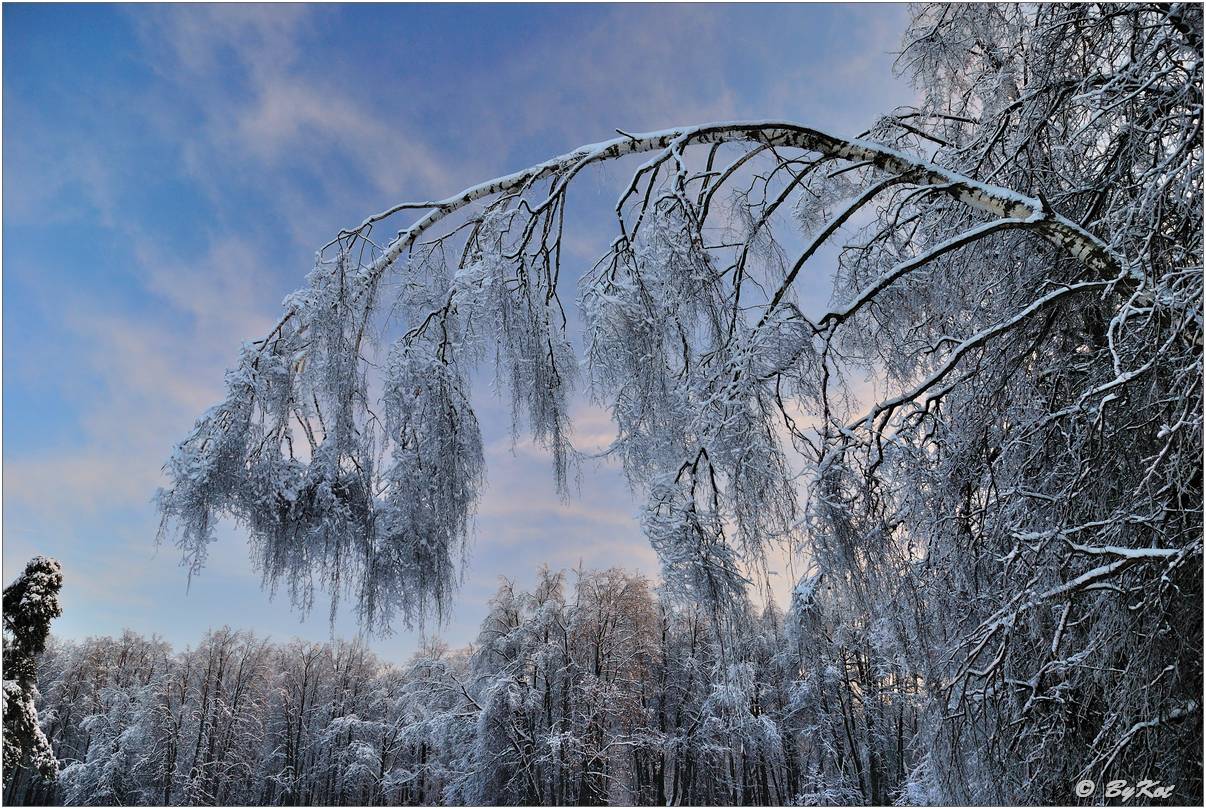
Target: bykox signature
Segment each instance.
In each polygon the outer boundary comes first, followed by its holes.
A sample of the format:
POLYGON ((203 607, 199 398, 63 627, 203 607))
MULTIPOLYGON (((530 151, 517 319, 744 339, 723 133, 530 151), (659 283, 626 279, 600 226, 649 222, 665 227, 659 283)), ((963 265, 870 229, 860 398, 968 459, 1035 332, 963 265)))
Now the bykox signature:
MULTIPOLYGON (((1104 786, 1103 797, 1107 798, 1120 798, 1124 803, 1135 797, 1153 799, 1164 799, 1170 797, 1176 785, 1163 786, 1161 782, 1148 779, 1144 779, 1132 785, 1124 779, 1108 781, 1104 786)), ((1077 796, 1083 798, 1092 796, 1097 791, 1097 785, 1091 780, 1086 779, 1076 783, 1075 792, 1077 796)))

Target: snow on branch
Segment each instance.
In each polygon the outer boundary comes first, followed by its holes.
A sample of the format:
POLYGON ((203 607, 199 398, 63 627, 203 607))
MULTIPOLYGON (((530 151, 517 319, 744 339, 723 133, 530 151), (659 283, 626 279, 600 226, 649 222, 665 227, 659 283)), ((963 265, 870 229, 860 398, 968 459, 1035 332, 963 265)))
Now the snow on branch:
POLYGON ((844 367, 856 360, 844 345, 908 291, 918 273, 942 273, 974 242, 1021 247, 1005 237, 1026 234, 1071 262, 1091 280, 1066 281, 964 339, 928 352, 942 359, 916 384, 872 410, 881 421, 941 382, 944 397, 973 349, 1023 328, 1027 320, 1074 292, 1141 288, 1146 279, 1105 242, 1050 208, 1049 203, 869 140, 843 138, 788 122, 750 120, 621 135, 463 190, 443 200, 398 204, 341 233, 321 251, 307 287, 286 300, 286 314, 265 338, 247 345, 224 402, 206 414, 166 467, 173 483, 159 496, 165 529, 174 524, 190 571, 201 569, 217 516, 226 514, 248 526, 266 585, 283 584, 303 611, 312 605, 315 587, 354 594, 362 621, 385 630, 397 612, 408 623, 441 613, 450 596, 483 476, 482 443, 469 395, 473 368, 488 360, 511 403, 515 423, 551 452, 557 485, 564 493, 574 456, 567 405, 584 366, 591 395, 613 413, 620 432, 609 452, 620 459, 633 486, 650 498, 643 524, 663 560, 667 579, 717 605, 763 573, 770 544, 796 541, 801 511, 792 454, 851 439, 835 415, 844 367), (586 355, 578 359, 559 285, 567 188, 589 165, 650 152, 616 205, 620 235, 598 265, 578 282, 586 355), (805 316, 792 293, 802 269, 827 241, 858 231, 869 239, 844 244, 843 265, 860 274, 879 268, 849 299, 816 319, 805 316), (789 269, 775 232, 786 209, 797 209, 806 231, 826 222, 789 269), (372 229, 406 211, 424 212, 382 248, 371 239, 372 229), (815 439, 797 425, 792 410, 810 402, 815 439))

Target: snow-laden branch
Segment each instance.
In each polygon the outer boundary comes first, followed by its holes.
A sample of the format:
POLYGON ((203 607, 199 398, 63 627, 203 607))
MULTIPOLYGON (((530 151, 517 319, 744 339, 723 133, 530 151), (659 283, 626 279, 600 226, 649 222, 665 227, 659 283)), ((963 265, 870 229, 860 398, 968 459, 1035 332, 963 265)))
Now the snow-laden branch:
MULTIPOLYGON (((243 522, 268 587, 284 583, 303 610, 317 587, 353 594, 366 625, 439 614, 453 590, 484 474, 485 450, 472 404, 473 374, 488 363, 515 419, 550 456, 563 492, 575 459, 569 403, 581 384, 617 426, 606 455, 618 459, 643 506, 641 523, 660 560, 669 598, 704 604, 713 623, 739 625, 748 584, 764 582, 776 542, 802 548, 827 584, 796 616, 797 646, 827 657, 822 669, 792 671, 812 690, 803 712, 839 730, 857 703, 872 722, 881 693, 916 704, 925 726, 901 747, 923 751, 906 790, 914 803, 1042 803, 1094 756, 1108 756, 1131 728, 1200 696, 1200 665, 1183 659, 1201 643, 1202 421, 1202 176, 1200 10, 1192 6, 972 5, 919 7, 900 64, 920 80, 918 109, 899 109, 853 140, 783 121, 727 122, 616 137, 438 199, 392 206, 331 241, 269 337, 246 347, 223 402, 204 416, 170 461, 161 506, 191 566, 199 567, 219 516, 243 522), (618 234, 598 263, 572 280, 561 276, 568 189, 590 166, 641 154, 615 208, 618 234), (1033 777, 1070 737, 1084 749, 1057 779, 1033 777), (416 217, 385 243, 370 232, 410 211, 416 217), (789 256, 784 226, 794 226, 803 251, 789 256), (576 280, 578 318, 560 300, 576 280), (802 280, 831 279, 828 301, 802 280)), ((1137 771, 1185 772, 1178 757, 1155 752, 1167 740, 1200 739, 1200 722, 1152 726, 1161 744, 1125 744, 1115 764, 1137 771)), ((875 760, 850 734, 824 742, 856 763, 875 760)), ((883 803, 899 796, 872 789, 855 802, 883 803)), ((510 645, 495 650, 510 663, 524 658, 510 645)), ((496 755, 529 755, 500 743, 496 755)))
MULTIPOLYGON (((845 138, 794 123, 768 120, 715 123, 629 135, 588 145, 514 173, 479 183, 439 201, 400 203, 367 218, 357 227, 341 231, 340 238, 356 235, 375 224, 405 210, 427 210, 424 215, 397 233, 367 270, 370 278, 379 278, 439 222, 473 203, 492 197, 525 191, 544 179, 556 176, 561 191, 584 167, 640 153, 657 152, 672 155, 692 145, 748 142, 770 148, 796 148, 851 162, 874 166, 886 172, 931 185, 974 209, 1000 217, 1027 222, 1042 238, 1068 251, 1102 277, 1118 276, 1122 263, 1102 241, 1077 224, 1049 209, 1040 200, 997 185, 980 182, 903 152, 862 139, 845 138)), ((279 323, 268 339, 279 332, 279 323)), ((286 311, 284 321, 294 315, 286 311)))
MULTIPOLYGON (((999 186, 983 183, 905 153, 864 140, 844 138, 794 123, 775 121, 746 121, 710 124, 631 135, 580 147, 569 153, 518 172, 473 186, 438 202, 428 204, 429 212, 398 234, 373 265, 373 272, 380 272, 392 264, 431 226, 463 207, 487 197, 525 189, 545 178, 565 174, 572 176, 588 165, 635 154, 656 151, 677 152, 691 145, 746 142, 768 146, 795 148, 858 163, 867 163, 892 174, 907 175, 925 183, 943 187, 942 191, 974 208, 997 216, 1046 222, 1037 230, 1055 245, 1063 247, 1098 272, 1112 276, 1119 272, 1119 262, 1106 245, 1079 226, 1045 207, 1042 201, 999 186)), ((397 206, 364 221, 371 224, 401 209, 397 206)))

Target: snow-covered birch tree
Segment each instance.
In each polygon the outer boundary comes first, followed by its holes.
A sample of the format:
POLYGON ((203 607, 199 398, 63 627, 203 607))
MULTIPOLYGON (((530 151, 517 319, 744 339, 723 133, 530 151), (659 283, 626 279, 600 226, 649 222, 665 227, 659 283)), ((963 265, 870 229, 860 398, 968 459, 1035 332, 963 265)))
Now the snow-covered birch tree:
POLYGON ((556 482, 563 487, 575 456, 568 402, 580 390, 613 414, 618 434, 610 449, 643 502, 642 526, 661 560, 667 590, 731 621, 779 542, 808 555, 838 602, 860 610, 848 644, 826 647, 871 662, 866 644, 902 650, 890 678, 923 684, 924 726, 908 788, 915 797, 976 803, 1063 799, 1066 784, 1125 766, 1200 782, 1201 768, 1177 757, 1201 733, 1202 379, 1202 9, 1179 5, 918 6, 898 63, 920 90, 917 108, 893 110, 856 138, 785 121, 725 122, 613 137, 439 200, 400 203, 338 234, 318 252, 315 266, 270 333, 245 345, 222 400, 172 454, 159 504, 191 570, 203 565, 216 520, 230 516, 247 527, 264 580, 309 609, 317 586, 352 596, 364 625, 378 629, 443 614, 485 478, 483 442, 469 392, 474 372, 490 364, 519 424, 551 452, 556 482), (565 214, 575 182, 599 163, 636 162, 615 207, 615 241, 592 269, 562 278, 565 214), (833 296, 825 305, 798 295, 803 278, 831 275, 833 296), (867 374, 876 381, 872 396, 852 382, 867 374))
POLYGON ((937 387, 952 387, 960 360, 1069 297, 1138 284, 1137 271, 1100 239, 1031 197, 976 180, 889 147, 781 122, 742 122, 620 136, 437 202, 395 206, 333 240, 271 334, 250 344, 228 380, 230 397, 207 413, 171 459, 161 505, 192 568, 202 566, 215 519, 226 513, 248 524, 267 581, 284 580, 300 607, 311 605, 315 579, 334 590, 351 589, 365 622, 384 627, 398 608, 407 621, 444 605, 483 476, 481 438, 466 389, 475 361, 491 354, 520 418, 551 451, 560 482, 572 452, 566 403, 581 364, 569 343, 559 287, 562 214, 570 181, 592 163, 651 152, 617 206, 619 234, 609 253, 579 282, 590 392, 613 411, 621 433, 611 450, 647 498, 646 531, 666 562, 668 577, 696 596, 719 602, 744 584, 740 568, 760 563, 768 543, 792 532, 798 501, 778 427, 782 420, 816 461, 857 433, 881 439, 892 416, 937 387), (925 268, 927 275, 982 242, 1066 253, 1087 279, 1028 299, 998 323, 925 352, 944 360, 915 386, 846 425, 834 409, 839 342, 925 268), (806 315, 791 290, 809 258, 855 215, 880 200, 890 219, 856 264, 862 271, 834 307, 817 316, 806 315), (769 230, 770 219, 794 194, 814 237, 789 267, 769 230), (399 313, 404 333, 385 348, 382 394, 372 401, 368 382, 378 310, 399 313), (381 250, 369 237, 374 224, 411 207, 428 211, 381 250), (799 406, 819 402, 820 427, 801 429, 799 406), (717 244, 706 235, 717 227, 741 232, 717 244), (447 234, 437 226, 476 203, 447 234), (934 210, 924 234, 918 203, 934 210))

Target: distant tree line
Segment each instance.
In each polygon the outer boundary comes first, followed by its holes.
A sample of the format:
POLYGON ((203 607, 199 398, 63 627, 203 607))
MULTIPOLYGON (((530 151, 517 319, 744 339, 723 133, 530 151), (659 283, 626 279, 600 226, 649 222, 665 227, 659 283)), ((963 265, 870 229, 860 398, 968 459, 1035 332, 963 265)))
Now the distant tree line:
MULTIPOLYGON (((491 601, 476 643, 459 650, 429 639, 403 667, 381 661, 360 641, 274 643, 245 631, 214 629, 195 647, 175 653, 165 641, 135 635, 51 642, 39 663, 41 725, 62 767, 57 780, 21 768, 6 789, 9 804, 334 805, 500 804, 559 805, 644 804, 799 805, 941 803, 938 777, 1013 783, 1021 769, 1032 775, 1011 797, 1018 803, 1068 802, 1073 779, 1097 752, 1091 744, 1036 765, 1026 756, 1003 751, 993 770, 968 756, 944 758, 924 682, 910 672, 921 647, 908 641, 906 603, 870 622, 824 577, 804 577, 785 613, 772 602, 759 611, 750 600, 721 616, 670 599, 642 577, 617 569, 569 574, 542 569, 530 592, 505 581, 491 601)), ((1201 791, 1200 722, 1187 713, 1135 731, 1127 765, 1192 795, 1201 791)))
POLYGON ((546 804, 690 804, 889 803, 907 794, 917 728, 917 684, 892 660, 897 650, 874 643, 871 628, 830 622, 822 587, 799 589, 787 614, 772 604, 759 612, 751 603, 723 619, 658 597, 644 578, 618 569, 570 574, 543 569, 530 593, 505 582, 493 598, 476 644, 460 650, 429 640, 404 667, 389 666, 358 641, 276 643, 229 627, 210 631, 196 647, 175 653, 163 640, 125 632, 121 637, 52 642, 39 662, 41 724, 63 768, 56 780, 22 769, 6 788, 8 803, 227 805, 546 804))

